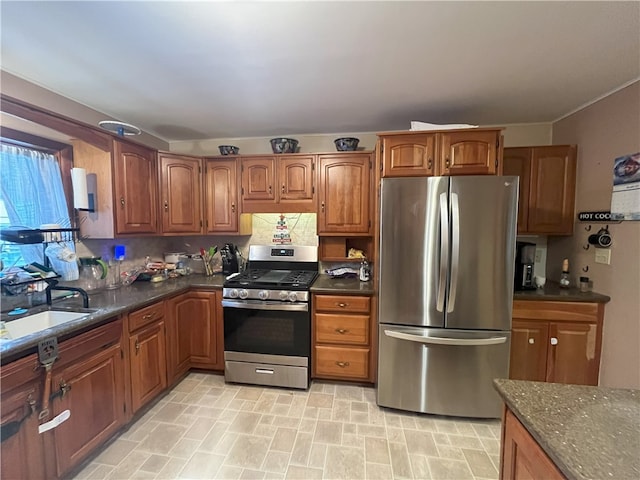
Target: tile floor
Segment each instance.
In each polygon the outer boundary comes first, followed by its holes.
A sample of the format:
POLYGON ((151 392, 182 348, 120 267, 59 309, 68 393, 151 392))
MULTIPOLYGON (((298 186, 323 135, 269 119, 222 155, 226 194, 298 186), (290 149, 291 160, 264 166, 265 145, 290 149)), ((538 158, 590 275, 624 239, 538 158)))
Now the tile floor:
POLYGON ((377 407, 374 388, 314 382, 308 392, 225 384, 223 376, 203 373, 191 373, 141 418, 109 445, 74 478, 81 479, 388 479, 496 479, 498 475, 500 420, 466 420, 428 415, 417 415, 377 407))

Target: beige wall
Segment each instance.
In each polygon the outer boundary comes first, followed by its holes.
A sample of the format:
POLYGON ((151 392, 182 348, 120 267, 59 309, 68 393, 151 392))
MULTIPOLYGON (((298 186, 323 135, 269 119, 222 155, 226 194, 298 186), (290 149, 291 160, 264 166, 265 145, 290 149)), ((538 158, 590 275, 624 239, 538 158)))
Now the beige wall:
MULTIPOLYGON (((587 274, 594 283, 594 291, 611 296, 611 302, 606 305, 604 327, 603 348, 599 383, 606 386, 634 388, 640 388, 640 221, 626 221, 619 224, 610 224, 609 229, 613 239, 610 265, 595 264, 593 247, 586 251, 582 247, 587 241, 586 223, 576 222, 574 236, 567 238, 549 238, 548 247, 547 278, 557 279, 560 272, 562 258, 569 257, 573 279, 574 283, 584 267, 590 268, 587 274)), ((578 144, 578 159, 576 211, 609 211, 611 201, 613 160, 622 155, 640 151, 640 82, 636 82, 574 114, 553 124, 553 144, 578 144)), ((593 223, 592 228, 597 230, 602 224, 593 223)))

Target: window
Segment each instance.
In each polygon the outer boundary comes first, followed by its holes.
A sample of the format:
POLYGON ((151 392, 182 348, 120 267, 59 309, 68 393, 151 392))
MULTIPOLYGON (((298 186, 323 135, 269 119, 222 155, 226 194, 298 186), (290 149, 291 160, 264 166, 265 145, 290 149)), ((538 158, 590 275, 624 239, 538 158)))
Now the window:
MULTIPOLYGON (((71 227, 67 199, 63 185, 60 166, 55 155, 30 148, 2 143, 0 149, 0 227, 15 226, 22 226, 26 228, 39 228, 41 224, 52 223, 58 224, 63 228, 71 227)), ((1 257, 5 268, 14 265, 21 265, 33 262, 44 263, 44 253, 41 245, 19 245, 2 241, 1 257)))

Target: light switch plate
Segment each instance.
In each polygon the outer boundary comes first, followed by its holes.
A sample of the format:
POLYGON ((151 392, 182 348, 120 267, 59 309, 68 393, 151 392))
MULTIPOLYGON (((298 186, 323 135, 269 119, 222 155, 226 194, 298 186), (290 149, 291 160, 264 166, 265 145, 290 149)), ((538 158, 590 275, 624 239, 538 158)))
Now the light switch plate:
POLYGON ((535 261, 536 263, 540 263, 542 260, 542 249, 536 249, 535 254, 535 261))
POLYGON ((595 262, 597 263, 609 265, 610 264, 611 254, 611 250, 607 249, 597 248, 595 248, 595 262))

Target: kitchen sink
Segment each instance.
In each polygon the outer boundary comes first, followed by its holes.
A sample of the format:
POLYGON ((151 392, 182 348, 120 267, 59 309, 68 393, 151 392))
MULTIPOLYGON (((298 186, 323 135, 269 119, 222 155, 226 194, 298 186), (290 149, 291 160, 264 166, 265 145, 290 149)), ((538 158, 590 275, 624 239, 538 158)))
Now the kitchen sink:
POLYGON ((61 325, 65 323, 87 317, 91 313, 86 311, 81 312, 52 310, 48 310, 17 319, 4 322, 4 331, 2 337, 3 340, 13 340, 50 328, 61 325))

